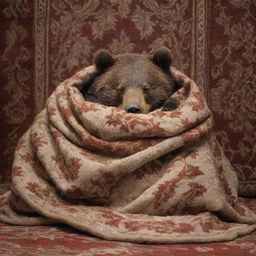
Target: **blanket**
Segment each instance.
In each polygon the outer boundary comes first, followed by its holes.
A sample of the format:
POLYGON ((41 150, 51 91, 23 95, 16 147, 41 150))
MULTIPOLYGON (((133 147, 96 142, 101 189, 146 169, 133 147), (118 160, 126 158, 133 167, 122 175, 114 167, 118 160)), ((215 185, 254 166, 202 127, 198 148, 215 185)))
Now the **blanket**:
POLYGON ((82 70, 69 79, 60 84, 48 99, 45 109, 37 116, 32 125, 19 141, 15 151, 15 157, 12 172, 11 190, 0 197, 0 221, 17 225, 35 225, 64 223, 81 231, 106 239, 132 242, 167 243, 208 242, 230 240, 256 229, 256 200, 238 197, 238 182, 236 174, 211 132, 213 124, 212 115, 198 87, 190 78, 172 67, 172 72, 182 86, 172 97, 178 102, 178 107, 171 111, 156 110, 147 114, 135 114, 127 113, 121 109, 85 101, 80 91, 83 83, 93 75, 96 69, 92 66, 82 70))

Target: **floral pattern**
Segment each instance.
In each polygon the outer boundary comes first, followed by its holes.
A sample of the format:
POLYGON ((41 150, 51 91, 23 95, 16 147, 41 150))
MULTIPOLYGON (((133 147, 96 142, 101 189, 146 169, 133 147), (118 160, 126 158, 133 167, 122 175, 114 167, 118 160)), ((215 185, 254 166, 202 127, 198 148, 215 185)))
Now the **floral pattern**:
POLYGON ((33 24, 28 25, 27 27, 19 21, 29 19, 33 11, 26 1, 22 0, 15 1, 11 0, 9 1, 2 1, 0 5, 1 13, 0 17, 1 27, 1 40, 3 43, 3 48, 1 48, 1 84, 2 82, 1 91, 1 143, 0 154, 1 169, 0 172, 0 180, 6 180, 10 175, 10 171, 13 159, 13 153, 19 137, 24 133, 28 126, 27 124, 31 123, 33 119, 33 106, 34 108, 33 100, 33 72, 29 67, 33 62, 33 55, 30 49, 29 36, 28 29, 33 29, 33 24), (28 86, 29 83, 32 87, 28 86))
POLYGON ((183 1, 179 0, 162 2, 157 0, 96 1, 92 0, 84 2, 79 0, 72 2, 36 0, 33 5, 27 0, 2 0, 1 5, 1 22, 3 30, 1 36, 3 47, 1 67, 1 81, 2 127, 1 139, 0 158, 1 163, 0 180, 8 180, 13 159, 13 153, 18 140, 32 122, 34 116, 42 110, 49 95, 61 81, 72 75, 77 70, 92 63, 93 52, 101 48, 105 48, 116 54, 127 52, 152 52, 160 46, 164 45, 172 49, 174 64, 177 68, 189 75, 196 81, 206 98, 215 118, 215 133, 229 159, 238 172, 240 183, 240 193, 247 195, 255 195, 255 125, 254 110, 255 94, 255 35, 255 5, 253 1, 239 1, 235 0, 221 1, 183 1))
POLYGON ((251 256, 255 255, 256 251, 255 249, 256 233, 251 234, 250 236, 242 237, 230 242, 197 244, 169 245, 135 244, 106 241, 91 237, 84 234, 76 233, 71 229, 67 227, 46 227, 40 226, 34 227, 22 226, 22 227, 0 224, 0 241, 1 239, 0 249, 1 255, 15 255, 19 256, 28 255, 42 255, 57 256, 62 255, 66 256, 75 255, 81 255, 96 256, 101 255, 106 256, 110 255, 137 256, 157 255, 170 256, 170 255, 181 256, 187 255, 196 256, 214 255, 251 256))
POLYGON ((256 195, 256 168, 255 164, 256 150, 255 123, 256 79, 255 59, 256 39, 255 33, 256 29, 255 24, 256 17, 255 15, 256 7, 254 1, 241 1, 231 0, 224 4, 219 1, 211 6, 211 11, 215 14, 211 17, 217 32, 213 31, 211 45, 210 62, 212 63, 210 71, 210 81, 211 85, 209 102, 214 114, 216 122, 216 135, 222 146, 227 156, 237 171, 240 183, 240 193, 249 196, 256 195), (215 40, 218 38, 223 37, 222 41, 215 40))
MULTIPOLYGON (((106 48, 114 54, 125 52, 152 52, 163 44, 172 49, 174 65, 194 79, 200 88, 213 112, 215 127, 215 134, 225 153, 239 175, 239 193, 243 195, 256 196, 255 145, 255 81, 255 2, 250 0, 207 1, 201 0, 184 1, 134 0, 117 1, 113 0, 101 1, 57 1, 37 0, 33 2, 26 0, 3 0, 0 4, 1 40, 2 44, 1 77, 2 85, 0 89, 1 94, 0 181, 9 181, 15 146, 21 136, 31 124, 35 116, 44 108, 46 100, 60 82, 69 77, 77 70, 92 63, 93 52, 101 48, 106 48), (106 27, 101 21, 107 16, 108 20, 106 27)), ((219 245, 208 247, 193 247, 193 253, 207 253, 212 251, 222 255, 225 250, 235 255, 255 254, 255 241, 242 237, 239 243, 231 242, 227 247, 219 245)), ((126 146, 118 141, 115 146, 103 140, 96 150, 109 150, 110 154, 117 154, 121 157, 130 155, 155 144, 151 139, 146 142, 127 142, 126 146)), ((71 157, 65 163, 59 153, 52 156, 52 161, 60 167, 57 177, 63 177, 70 182, 79 174, 80 164, 71 157), (67 168, 73 160, 76 164, 76 168, 68 173, 67 168)), ((156 169, 145 165, 134 175, 138 178, 147 177, 152 183, 156 175, 162 174, 161 164, 159 160, 156 169)), ((79 152, 95 162, 88 150, 98 142, 97 137, 91 137, 87 149, 79 152)), ((13 176, 24 177, 23 166, 15 165, 12 170, 13 176)), ((34 165, 35 170, 45 179, 49 179, 40 162, 34 165)), ((81 139, 89 135, 82 134, 71 137, 81 148, 81 139)), ((73 186, 69 193, 82 196, 84 192, 73 186)), ((190 141, 196 132, 183 134, 183 141, 190 141)), ((55 141, 61 141, 62 136, 56 128, 53 132, 55 141)), ((52 115, 52 119, 56 118, 57 108, 47 109, 52 115)), ((24 148, 25 140, 21 138, 16 150, 24 148)), ((170 113, 170 117, 181 118, 181 112, 170 113)), ((30 155, 22 153, 20 157, 29 162, 30 155)), ((103 163, 110 160, 99 156, 96 161, 103 163)), ((183 126, 189 125, 188 118, 183 118, 183 126)), ((155 112, 152 116, 162 117, 162 112, 155 112)), ((193 212, 195 208, 186 205, 189 212, 193 212)), ((226 193, 233 193, 226 185, 226 193)), ((125 248, 117 251, 124 255, 125 248)), ((87 111, 83 105, 80 112, 87 111)), ((91 179, 96 184, 101 184, 97 180, 91 179)), ((170 255, 169 248, 163 251, 170 255)), ((14 254, 21 253, 20 247, 14 254)), ((48 253, 55 253, 56 247, 48 253)), ((101 251, 94 249, 95 254, 101 251)), ((95 129, 94 135, 99 135, 95 129)), ((106 249, 106 254, 111 252, 106 249)))
POLYGON ((180 90, 171 97, 176 97, 178 108, 171 111, 157 110, 151 113, 136 115, 128 113, 118 108, 105 106, 95 103, 85 101, 77 86, 95 71, 94 67, 84 69, 58 86, 47 102, 46 107, 36 118, 33 124, 22 137, 16 150, 12 176, 11 191, 1 196, 0 213, 0 220, 7 223, 33 225, 55 223, 65 223, 82 231, 111 240, 134 242, 169 243, 225 241, 252 231, 256 228, 256 214, 254 210, 255 200, 245 200, 237 196, 237 177, 232 167, 224 155, 220 146, 211 134, 212 124, 212 115, 197 85, 188 77, 171 66, 172 72, 182 85, 180 90), (217 218, 224 215, 228 222, 217 218), (129 151, 118 151, 129 146, 129 151), (25 215, 34 211, 36 216, 25 215))

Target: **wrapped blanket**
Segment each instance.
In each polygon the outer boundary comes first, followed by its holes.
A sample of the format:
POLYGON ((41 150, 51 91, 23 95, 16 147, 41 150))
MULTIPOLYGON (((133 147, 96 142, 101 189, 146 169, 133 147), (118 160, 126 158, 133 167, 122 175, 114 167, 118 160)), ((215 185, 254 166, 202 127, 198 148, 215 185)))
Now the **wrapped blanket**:
POLYGON ((211 136, 212 116, 196 84, 186 76, 173 68, 173 73, 183 87, 173 95, 178 102, 178 109, 164 112, 160 109, 146 114, 131 114, 119 109, 85 101, 79 89, 80 82, 87 79, 94 71, 94 67, 88 67, 59 85, 47 101, 46 108, 38 115, 30 129, 26 132, 17 145, 12 173, 11 190, 0 197, 0 221, 21 225, 33 225, 57 223, 65 223, 80 230, 105 239, 134 242, 174 243, 193 242, 208 242, 229 240, 252 231, 256 228, 256 201, 238 197, 238 181, 235 173, 215 139, 211 136))

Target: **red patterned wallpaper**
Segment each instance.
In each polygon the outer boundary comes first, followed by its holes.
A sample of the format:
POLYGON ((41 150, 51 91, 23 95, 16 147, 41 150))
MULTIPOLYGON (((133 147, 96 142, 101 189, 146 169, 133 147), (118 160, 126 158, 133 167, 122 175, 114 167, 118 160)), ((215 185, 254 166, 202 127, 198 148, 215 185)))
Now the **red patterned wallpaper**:
POLYGON ((256 195, 256 2, 248 0, 228 0, 223 5, 223 1, 218 1, 210 6, 209 57, 209 76, 208 89, 209 105, 214 114, 215 120, 215 133, 223 148, 227 157, 238 172, 240 183, 240 192, 256 195))
POLYGON ((256 181, 256 105, 256 69, 255 65, 256 47, 256 2, 249 0, 229 0, 225 1, 195 0, 188 1, 178 0, 126 0, 122 1, 110 0, 103 1, 95 0, 84 1, 80 0, 68 1, 57 0, 53 1, 43 0, 1 0, 0 5, 1 42, 0 49, 2 58, 0 62, 1 70, 0 77, 2 86, 0 87, 1 119, 0 150, 0 180, 8 180, 13 155, 13 151, 18 139, 31 123, 34 117, 44 106, 46 100, 49 95, 59 83, 83 67, 91 64, 93 53, 100 48, 107 48, 114 54, 124 52, 152 52, 161 45, 165 45, 172 50, 175 66, 195 80, 207 98, 210 107, 213 111, 215 119, 215 132, 225 151, 227 156, 238 171, 240 179, 244 181, 243 190, 253 189, 252 182, 246 183, 248 179, 256 181))
POLYGON ((0 181, 8 178, 10 172, 14 148, 19 138, 26 130, 34 117, 35 109, 34 72, 34 52, 33 25, 33 18, 34 12, 32 4, 24 3, 27 1, 0 1, 0 30, 1 28, 0 38, 1 42, 0 47, 0 79, 1 83, 0 90, 0 105, 1 103, 0 113, 0 181))

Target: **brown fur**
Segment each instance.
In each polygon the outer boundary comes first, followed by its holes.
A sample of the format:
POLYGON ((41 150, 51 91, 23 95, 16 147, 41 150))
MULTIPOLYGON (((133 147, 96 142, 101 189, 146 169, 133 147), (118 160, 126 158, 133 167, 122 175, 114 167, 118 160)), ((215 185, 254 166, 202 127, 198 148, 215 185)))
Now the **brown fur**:
POLYGON ((169 97, 177 88, 176 82, 169 70, 171 59, 169 51, 164 49, 156 52, 152 57, 147 55, 131 54, 120 55, 112 57, 109 53, 102 51, 96 55, 95 61, 98 72, 95 79, 87 91, 83 91, 86 100, 103 104, 103 105, 119 107, 127 111, 128 106, 133 105, 139 106, 139 110, 138 113, 146 113, 162 106, 167 101, 169 97))

